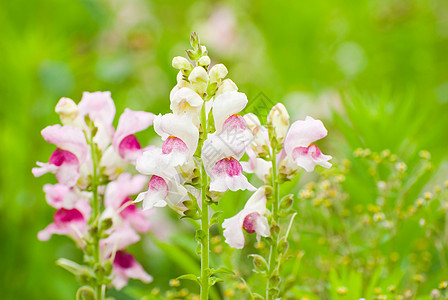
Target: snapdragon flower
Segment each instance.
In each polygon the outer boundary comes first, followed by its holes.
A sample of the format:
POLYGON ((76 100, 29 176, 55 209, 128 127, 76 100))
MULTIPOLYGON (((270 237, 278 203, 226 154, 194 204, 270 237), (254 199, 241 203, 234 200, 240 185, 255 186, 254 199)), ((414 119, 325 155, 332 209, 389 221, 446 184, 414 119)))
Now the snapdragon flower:
MULTIPOLYGON (((126 109, 119 119, 117 129, 112 126, 115 113, 115 106, 109 92, 85 92, 79 104, 68 98, 62 98, 56 106, 56 111, 60 116, 63 126, 59 125, 47 126, 41 133, 46 141, 56 145, 57 149, 52 154, 48 163, 37 163, 39 167, 31 170, 36 177, 48 173, 55 173, 58 183, 53 185, 48 184, 44 186, 47 202, 56 209, 53 222, 37 234, 40 240, 48 240, 53 234, 66 235, 72 238, 83 251, 86 258, 86 264, 91 268, 89 280, 97 285, 96 296, 104 299, 104 285, 110 284, 111 272, 117 277, 112 279, 112 284, 118 289, 122 288, 129 278, 136 278, 149 283, 152 279, 134 259, 123 251, 129 246, 141 240, 139 233, 146 233, 150 228, 148 214, 137 207, 132 200, 133 196, 143 190, 147 180, 146 176, 138 175, 134 176, 123 172, 130 164, 134 164, 138 156, 150 147, 142 147, 135 136, 138 131, 142 131, 152 125, 154 114, 146 112, 126 109)), ((65 259, 61 266, 67 266, 68 270, 79 276, 81 266, 65 259)))
POLYGON ((69 186, 74 186, 77 182, 80 176, 80 171, 82 164, 86 163, 87 155, 89 150, 82 129, 68 125, 63 126, 59 125, 52 125, 54 126, 49 126, 42 130, 41 134, 47 142, 51 143, 57 146, 57 148, 50 157, 48 163, 37 162, 38 168, 33 168, 32 171, 34 176, 38 177, 48 173, 54 173, 59 182, 69 186))
POLYGON ((262 236, 267 238, 270 234, 269 225, 266 216, 267 211, 266 206, 266 186, 262 186, 251 196, 243 208, 238 214, 231 218, 224 220, 222 226, 224 229, 223 233, 227 244, 234 248, 240 249, 244 247, 245 242, 243 228, 248 234, 256 233, 258 242, 262 236))
POLYGON ((114 258, 113 263, 113 271, 114 277, 112 281, 112 285, 118 290, 119 290, 126 286, 130 278, 134 279, 138 279, 145 283, 150 283, 153 279, 134 258, 133 255, 124 251, 117 251, 114 258))
POLYGON ((321 120, 316 120, 311 117, 307 116, 304 121, 300 120, 293 123, 289 129, 285 138, 284 147, 284 153, 288 158, 292 158, 292 161, 298 166, 303 168, 308 172, 313 171, 316 165, 319 165, 326 168, 331 167, 331 163, 328 162, 332 157, 328 155, 323 155, 317 145, 311 144, 314 142, 325 137, 328 133, 321 120))

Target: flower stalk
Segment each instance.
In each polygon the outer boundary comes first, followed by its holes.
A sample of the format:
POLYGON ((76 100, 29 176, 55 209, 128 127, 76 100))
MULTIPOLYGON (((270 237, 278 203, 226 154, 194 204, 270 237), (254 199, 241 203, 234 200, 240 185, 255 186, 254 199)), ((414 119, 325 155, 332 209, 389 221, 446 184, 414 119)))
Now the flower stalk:
MULTIPOLYGON (((95 228, 98 230, 92 230, 93 234, 94 257, 96 269, 95 267, 95 271, 97 271, 102 264, 100 252, 100 238, 102 234, 101 228, 100 215, 100 205, 98 189, 99 185, 98 180, 98 165, 99 161, 98 152, 96 148, 95 144, 93 140, 93 134, 89 140, 91 152, 92 162, 92 176, 91 187, 93 196, 92 197, 92 221, 91 228, 95 228)), ((94 273, 97 276, 95 285, 96 299, 99 300, 103 300, 105 297, 105 288, 103 287, 101 275, 98 271, 94 273)))
MULTIPOLYGON (((201 300, 207 300, 209 291, 209 251, 210 239, 209 226, 209 204, 207 200, 207 194, 209 183, 208 176, 205 170, 204 162, 201 159, 201 204, 202 208, 201 215, 201 229, 204 235, 203 234, 201 249, 201 300)), ((206 115, 205 105, 202 106, 201 113, 201 125, 203 129, 202 135, 202 139, 204 142, 207 138, 208 130, 206 115)))
POLYGON ((274 289, 272 277, 273 277, 277 268, 278 264, 278 250, 277 252, 278 244, 278 231, 279 217, 278 213, 279 209, 279 192, 278 171, 276 161, 276 156, 275 149, 273 146, 271 157, 272 166, 271 171, 271 182, 273 190, 272 217, 273 222, 271 227, 272 243, 270 248, 269 259, 269 265, 267 281, 266 294, 266 299, 274 299, 274 289))

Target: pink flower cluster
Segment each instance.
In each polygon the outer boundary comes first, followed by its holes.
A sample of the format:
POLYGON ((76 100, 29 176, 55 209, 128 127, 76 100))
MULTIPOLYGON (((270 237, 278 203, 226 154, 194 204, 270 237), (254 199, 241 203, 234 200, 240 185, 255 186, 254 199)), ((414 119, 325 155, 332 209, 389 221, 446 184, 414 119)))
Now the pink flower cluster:
POLYGON ((85 252, 94 238, 90 230, 93 224, 107 224, 99 237, 100 257, 103 262, 112 261, 114 278, 111 283, 118 289, 124 288, 129 278, 136 278, 148 283, 153 279, 130 254, 124 251, 126 247, 139 241, 140 237, 139 233, 146 233, 151 228, 146 214, 133 204, 130 197, 139 193, 144 187, 147 180, 145 176, 139 175, 133 176, 125 171, 144 150, 135 136, 137 132, 146 129, 153 124, 154 114, 126 109, 119 119, 116 130, 112 124, 115 114, 115 106, 109 92, 85 92, 79 104, 68 98, 61 98, 56 107, 56 111, 60 116, 63 125, 49 126, 42 130, 42 135, 46 141, 56 146, 47 163, 37 162, 38 166, 31 171, 37 177, 47 173, 55 173, 58 183, 45 185, 44 190, 48 204, 56 209, 53 222, 38 234, 38 238, 43 241, 47 240, 54 234, 70 236, 85 252), (94 189, 96 189, 100 199, 98 215, 93 215, 94 207, 94 189))
MULTIPOLYGON (((242 163, 244 171, 248 173, 253 173, 267 184, 271 184, 272 168, 272 156, 275 156, 277 172, 285 179, 290 179, 301 168, 308 172, 312 172, 317 164, 328 169, 332 165, 328 161, 333 157, 323 154, 314 142, 325 137, 328 132, 321 121, 308 116, 303 120, 298 120, 289 127, 289 115, 283 104, 279 103, 272 108, 268 116, 268 128, 262 126, 257 116, 251 113, 243 116, 254 137, 246 150, 250 161, 242 163), (271 159, 267 159, 270 155, 271 159)), ((265 237, 270 236, 268 221, 266 217, 267 212, 266 205, 266 186, 262 186, 248 201, 243 210, 233 217, 223 222, 224 234, 227 243, 234 248, 244 248, 244 240, 243 229, 249 233, 256 233, 259 241, 261 235, 265 237)))
POLYGON ((249 144, 252 136, 243 117, 239 115, 248 102, 246 95, 237 91, 236 85, 229 79, 223 80, 217 88, 217 92, 212 98, 205 102, 202 96, 200 80, 210 81, 217 69, 226 68, 222 65, 217 65, 210 69, 210 78, 203 67, 198 66, 192 69, 187 82, 179 71, 178 83, 173 89, 170 96, 170 106, 172 113, 156 116, 154 120, 154 129, 164 142, 160 148, 155 147, 147 150, 137 159, 136 166, 138 171, 145 175, 151 176, 148 186, 148 190, 137 197, 136 202, 143 201, 143 208, 162 207, 168 205, 182 215, 187 209, 183 202, 190 200, 192 194, 198 201, 200 193, 197 182, 202 160, 206 172, 210 179, 210 192, 222 193, 228 190, 256 190, 242 173, 243 169, 239 161, 245 152, 245 145, 249 144), (200 120, 204 108, 207 123, 214 123, 214 128, 202 128, 200 120), (200 132, 210 130, 208 137, 202 142, 200 132))

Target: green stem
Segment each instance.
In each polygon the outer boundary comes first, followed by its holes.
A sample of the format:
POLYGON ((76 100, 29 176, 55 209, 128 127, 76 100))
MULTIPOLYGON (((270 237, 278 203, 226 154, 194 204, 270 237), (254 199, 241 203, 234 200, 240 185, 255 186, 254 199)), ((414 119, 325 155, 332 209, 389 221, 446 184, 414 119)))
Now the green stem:
MULTIPOLYGON (((94 257, 96 265, 101 265, 102 263, 100 259, 100 224, 99 219, 100 205, 98 191, 98 159, 96 149, 93 141, 93 137, 91 137, 90 142, 92 161, 93 168, 92 173, 92 183, 93 201, 92 205, 93 211, 93 221, 92 226, 96 226, 98 230, 94 236, 94 257)), ((102 284, 97 283, 96 288, 96 300, 104 300, 104 290, 102 284)))
MULTIPOLYGON (((209 242, 210 238, 209 233, 209 209, 206 195, 208 187, 208 179, 203 162, 201 160, 201 204, 202 208, 201 217, 201 228, 204 234, 204 237, 202 241, 201 252, 201 300, 208 300, 209 288, 209 242)), ((201 121, 203 133, 202 137, 202 141, 205 141, 207 138, 207 124, 205 106, 205 102, 201 111, 201 121)))
MULTIPOLYGON (((272 150, 271 159, 272 165, 271 174, 272 182, 271 182, 273 189, 273 206, 272 210, 273 214, 273 224, 278 226, 279 222, 279 218, 278 214, 279 208, 279 189, 278 174, 275 149, 272 150)), ((266 300, 274 299, 274 295, 271 292, 272 286, 271 288, 271 283, 270 278, 273 274, 277 266, 277 259, 278 253, 277 249, 278 245, 278 235, 274 234, 272 237, 272 244, 270 248, 269 261, 269 266, 267 282, 266 293, 266 300)))

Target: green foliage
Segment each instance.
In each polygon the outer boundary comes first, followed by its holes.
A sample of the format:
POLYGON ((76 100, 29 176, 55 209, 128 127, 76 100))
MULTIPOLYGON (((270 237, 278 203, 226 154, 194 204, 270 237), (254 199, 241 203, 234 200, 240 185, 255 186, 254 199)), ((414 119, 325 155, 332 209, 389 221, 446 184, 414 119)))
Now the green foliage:
MULTIPOLYGON (((52 216, 41 189, 49 177, 34 179, 30 171, 36 161, 45 159, 53 147, 42 142, 39 131, 46 126, 57 122, 54 107, 61 96, 79 100, 83 91, 111 90, 119 112, 125 107, 165 113, 169 106, 168 96, 177 71, 170 67, 171 56, 182 54, 187 45, 184 41, 191 31, 198 31, 216 61, 223 61, 240 89, 253 101, 261 91, 275 103, 281 98, 296 119, 306 115, 323 118, 330 132, 325 147, 335 158, 336 166, 332 171, 313 177, 306 175, 282 185, 282 196, 294 193, 293 207, 300 210, 292 227, 282 272, 290 275, 280 284, 285 290, 284 299, 329 299, 358 299, 418 292, 420 299, 429 299, 429 292, 446 279, 446 238, 444 240, 446 191, 442 184, 447 176, 443 162, 447 157, 448 98, 446 1, 322 1, 283 1, 273 5, 272 1, 229 1, 226 5, 208 1, 124 1, 92 0, 66 1, 47 0, 43 1, 1 1, 0 6, 0 71, 0 155, 1 159, 0 182, 0 265, 1 269, 0 288, 2 299, 70 299, 82 284, 73 281, 71 274, 53 264, 60 256, 81 262, 80 253, 61 236, 44 243, 37 241, 36 234, 47 225, 52 216), (223 8, 232 11, 235 25, 228 47, 212 41, 216 34, 203 34, 214 22, 208 21, 213 12, 223 8), (380 157, 386 148, 408 167, 402 175, 396 173, 395 162, 380 157), (407 217, 393 230, 383 225, 399 219, 401 211, 407 217), (430 163, 419 155, 423 148, 431 153, 430 163), (387 193, 378 189, 378 182, 386 182, 387 193), (350 170, 345 170, 344 157, 351 162, 350 170), (363 148, 361 157, 356 157, 356 148, 363 148), (379 164, 372 153, 377 153, 382 160, 379 164), (332 198, 327 196, 334 188, 337 194, 332 198), (431 192, 432 197, 425 201, 425 192, 431 192), (402 204, 397 211, 397 199, 402 199, 402 204), (418 274, 423 274, 424 280, 420 284, 418 274)), ((180 287, 157 290, 182 273, 200 274, 199 262, 195 252, 196 243, 184 237, 193 235, 194 228, 173 215, 163 215, 157 210, 152 230, 159 231, 158 238, 144 239, 142 245, 134 245, 133 252, 155 280, 149 287, 132 280, 124 290, 110 294, 117 299, 159 299, 194 296, 180 287)), ((216 239, 210 248, 216 255, 210 266, 224 265, 236 274, 216 274, 226 281, 214 284, 211 296, 243 299, 249 295, 248 286, 257 286, 258 279, 248 277, 254 267, 247 255, 258 251, 265 255, 268 250, 267 244, 257 245, 251 235, 246 249, 234 252, 220 239, 221 229, 215 225, 212 230, 216 239)), ((223 212, 219 219, 227 218, 243 207, 250 193, 225 194, 215 211, 223 212)), ((255 299, 264 293, 254 289, 250 295, 255 299)), ((150 141, 151 133, 141 139, 143 145, 150 141)), ((189 290, 196 292, 197 286, 185 284, 189 290)))

